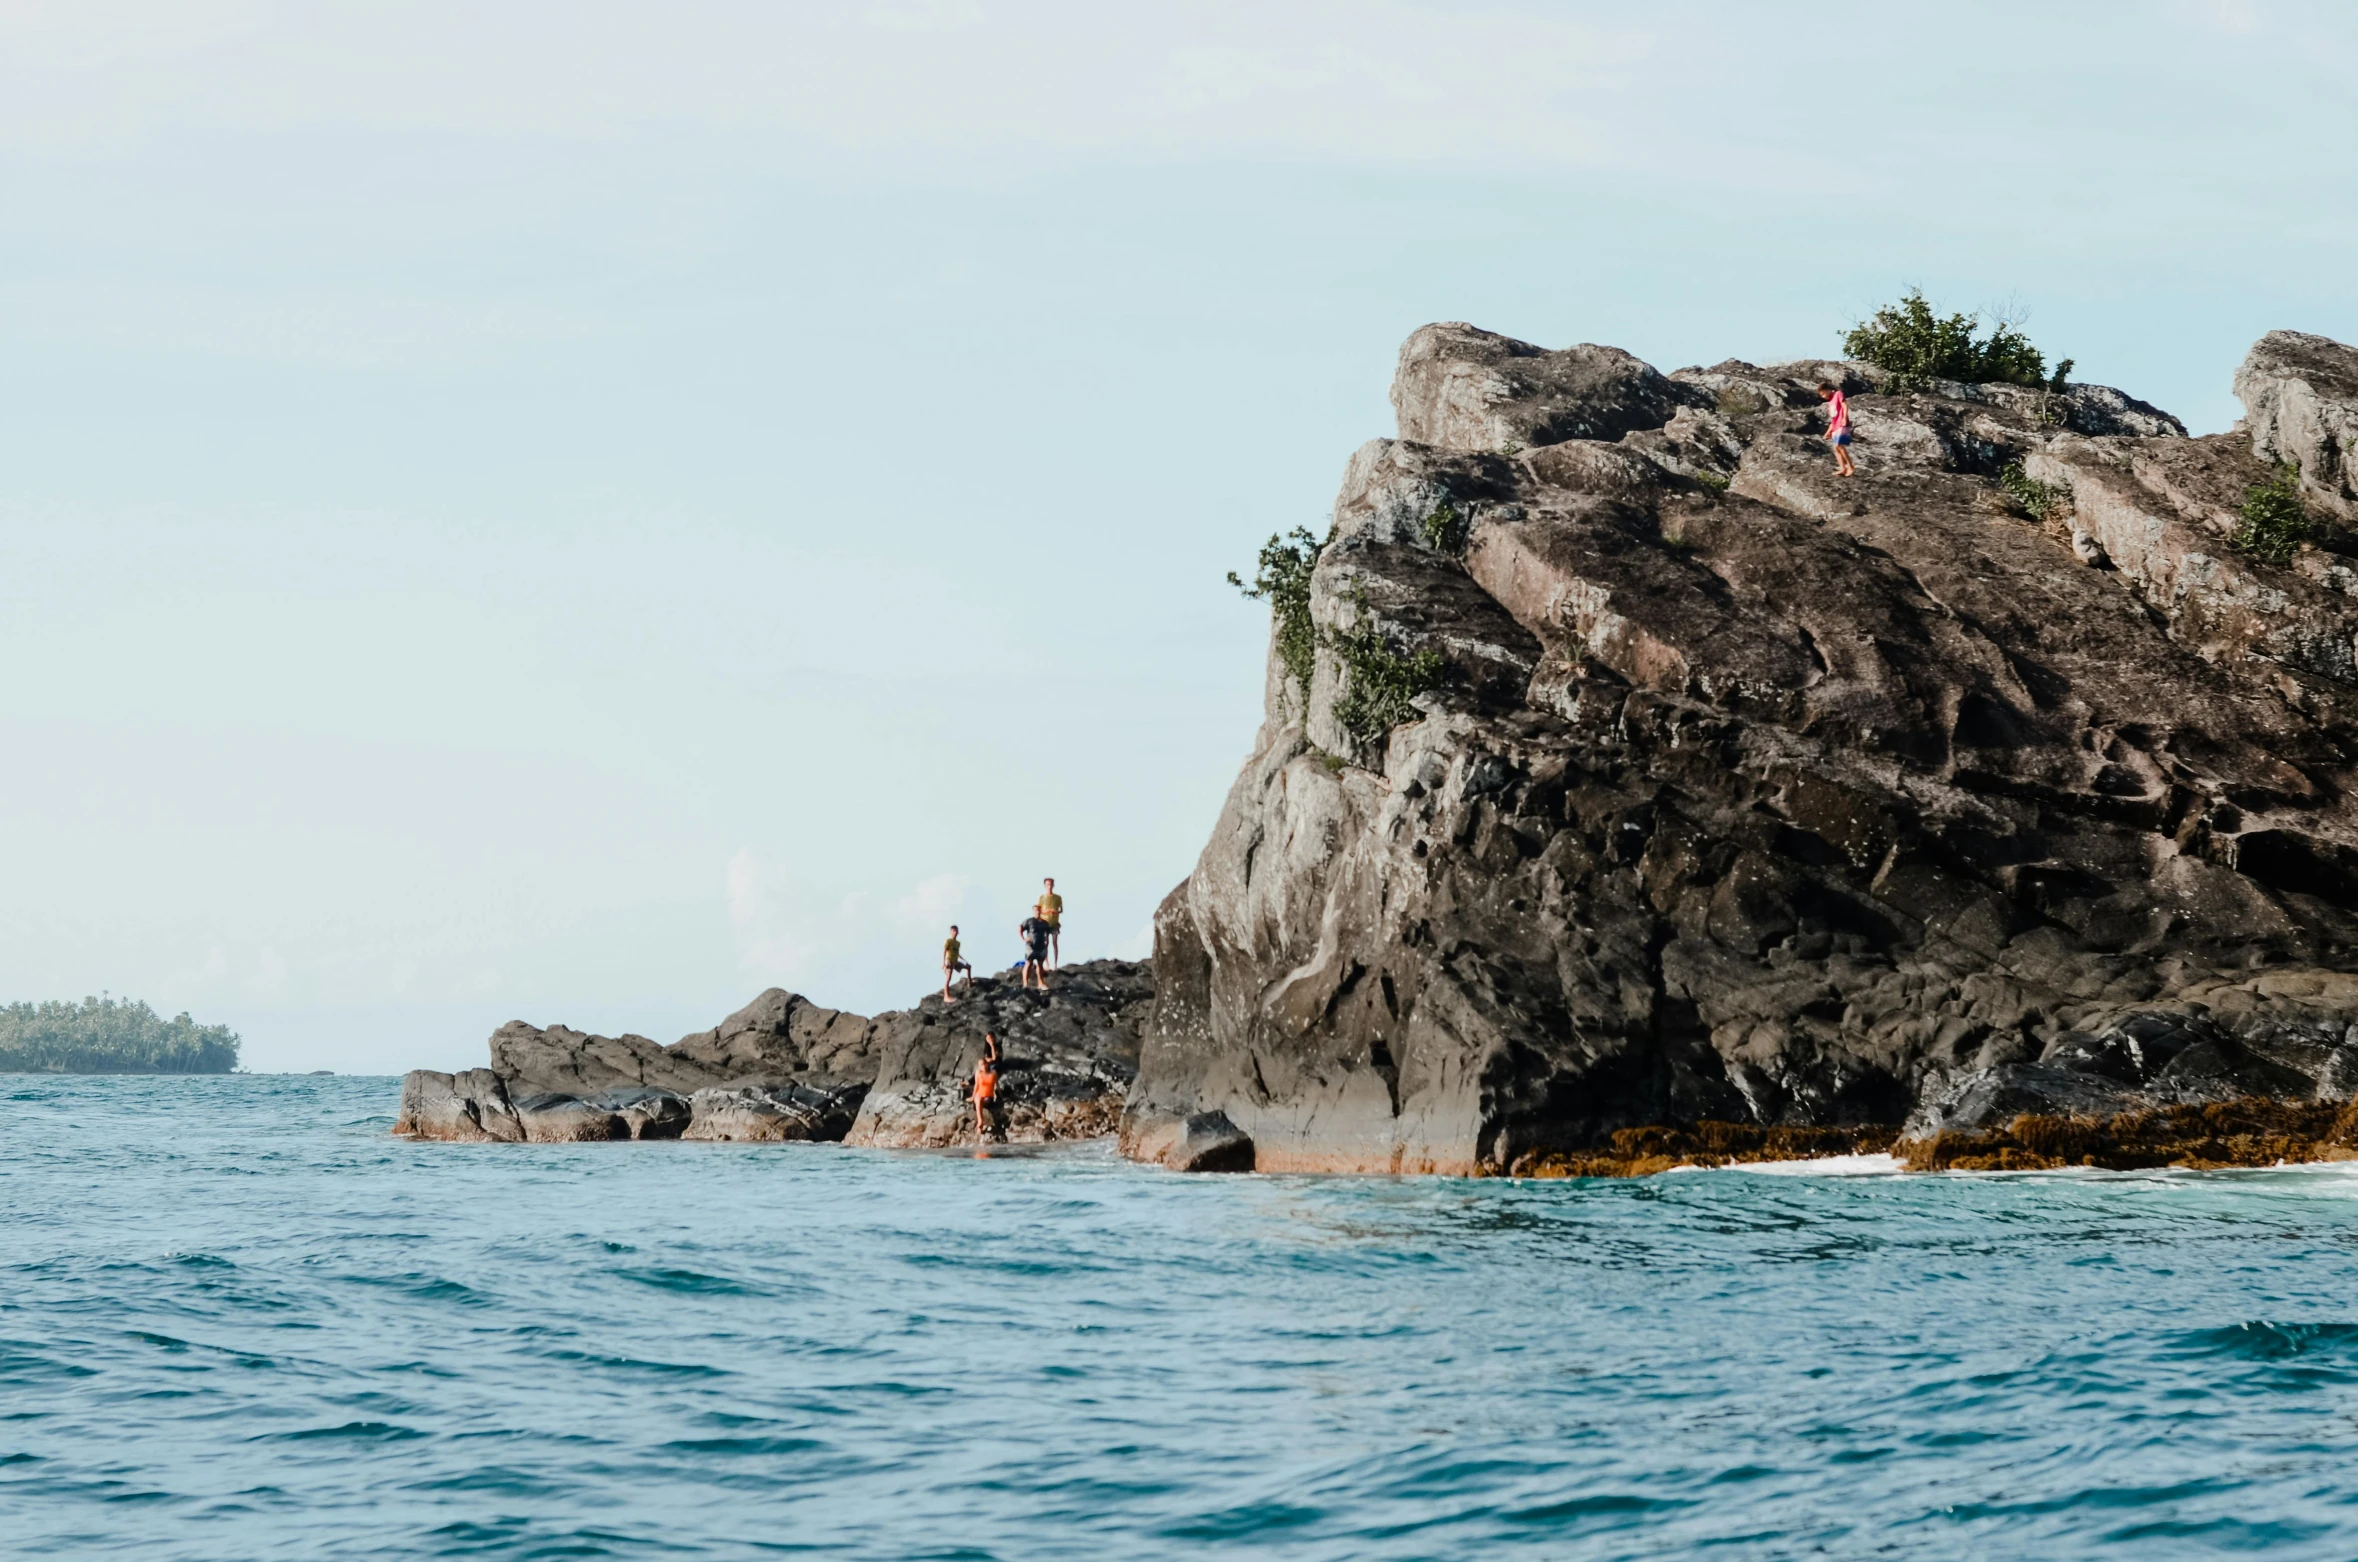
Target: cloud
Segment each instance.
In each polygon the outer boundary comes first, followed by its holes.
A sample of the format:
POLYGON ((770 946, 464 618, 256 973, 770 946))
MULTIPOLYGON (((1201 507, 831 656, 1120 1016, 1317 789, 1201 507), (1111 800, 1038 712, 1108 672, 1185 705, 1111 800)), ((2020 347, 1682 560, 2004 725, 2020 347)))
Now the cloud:
POLYGON ((72 5, 0 2, 0 149, 122 142, 197 128, 229 132, 422 131, 613 139, 668 125, 789 138, 822 160, 945 171, 1242 156, 1489 169, 1592 161, 1616 140, 1615 86, 1652 45, 1624 25, 1507 8, 1381 0, 1198 0, 1158 7, 1105 6, 1089 0, 897 0, 891 4, 777 5, 764 0, 680 0, 660 8, 621 0, 364 0, 324 7, 302 0, 90 0, 72 5))
POLYGON ((741 848, 727 861, 724 877, 727 909, 738 964, 748 976, 803 991, 831 991, 848 969, 908 961, 908 951, 922 951, 953 923, 969 916, 973 888, 963 876, 946 873, 924 879, 898 895, 881 896, 862 890, 831 900, 822 892, 815 895, 782 866, 763 863, 749 848, 741 848))

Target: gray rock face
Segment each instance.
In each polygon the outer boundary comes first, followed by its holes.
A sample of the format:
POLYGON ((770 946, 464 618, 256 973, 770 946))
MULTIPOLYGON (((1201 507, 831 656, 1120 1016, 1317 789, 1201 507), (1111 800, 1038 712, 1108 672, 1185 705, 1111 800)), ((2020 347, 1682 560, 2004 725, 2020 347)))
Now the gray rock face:
POLYGON ((716 1079, 735 1081, 824 1081, 836 1083, 865 1083, 873 1079, 878 1057, 875 1024, 866 1017, 820 1007, 799 995, 772 987, 713 1029, 685 1037, 669 1050, 673 1058, 698 1065, 716 1079))
POLYGON ((2271 331, 2254 346, 2236 372, 2232 388, 2246 410, 2246 426, 2253 451, 2264 463, 2291 463, 2299 469, 2304 498, 2347 522, 2358 522, 2358 349, 2320 336, 2290 331, 2271 331))
POLYGON ((418 1137, 464 1141, 522 1142, 527 1137, 500 1077, 490 1069, 474 1069, 456 1075, 427 1070, 412 1071, 404 1077, 402 1104, 394 1132, 418 1137))
POLYGON ((840 1142, 849 1130, 867 1087, 863 1085, 822 1089, 805 1086, 720 1088, 697 1091, 690 1101, 692 1120, 681 1137, 693 1141, 803 1142, 840 1142))
POLYGON ((984 978, 946 1009, 936 994, 912 1010, 879 1016, 880 1058, 877 1079, 847 1137, 850 1144, 900 1148, 941 1147, 974 1141, 974 1118, 969 1091, 986 1032, 999 1034, 1004 1061, 998 1095, 1008 1142, 1038 1142, 1096 1137, 1116 1132, 1136 1068, 1140 1032, 1153 997, 1152 973, 1143 963, 1106 960, 1068 966, 1053 976, 1046 995, 1002 978, 984 978))
POLYGON ((614 1089, 652 1089, 684 1094, 721 1085, 783 1085, 796 1082, 859 1083, 872 1078, 875 1062, 873 1022, 865 1017, 822 1008, 795 994, 772 987, 713 1029, 688 1035, 668 1049, 635 1034, 612 1038, 582 1033, 560 1024, 542 1030, 518 1020, 502 1026, 491 1038, 492 1067, 518 1091, 580 1095, 614 1089))
POLYGON ((1629 431, 1661 427, 1688 395, 1664 375, 1621 350, 1587 344, 1552 352, 1459 322, 1423 327, 1403 347, 1391 395, 1403 438, 1453 450, 1495 450, 1546 445, 1573 438, 1614 439, 1629 431))
POLYGON ((624 1117, 599 1102, 553 1093, 526 1096, 514 1105, 528 1143, 596 1142, 632 1138, 624 1117))
MULTIPOLYGON (((1330 646, 1305 700, 1273 666, 1266 723, 1195 870, 1157 914, 1157 998, 1128 1112, 1132 1145, 1198 1114, 1224 1112, 1266 1169, 1479 1172, 1585 1148, 1621 1127, 1715 1119, 1776 1125, 1959 1124, 2026 1105, 2193 1099, 2195 1089, 2336 1090, 2358 1070, 2358 816, 2349 573, 2319 554, 2278 569, 2228 552, 2219 525, 2259 466, 2229 441, 2189 441, 2174 418, 2112 390, 1957 386, 1884 395, 1863 365, 1810 364, 1681 371, 1668 398, 1542 373, 1537 350, 1453 325, 1412 336, 1394 392, 1404 435, 1353 455, 1313 583, 1312 619, 1332 632, 1371 625, 1398 656, 1437 651, 1445 674, 1388 733, 1354 732, 1338 713, 1353 674, 1330 646), (1860 477, 1838 479, 1823 442, 1817 378, 1851 382, 1860 477), (2005 500, 1993 479, 2014 460, 2072 493, 2042 520, 2005 500), (2201 1021, 2227 1039, 2162 1065, 2121 1038, 2201 1021), (1572 402, 1614 409, 1582 437, 1555 419, 1572 402), (1420 521, 1444 505, 1467 523, 1461 550, 1420 521), (1500 432, 1541 448, 1499 456, 1500 432)), ((1648 375, 1619 367, 1600 384, 1645 388, 1648 375)))

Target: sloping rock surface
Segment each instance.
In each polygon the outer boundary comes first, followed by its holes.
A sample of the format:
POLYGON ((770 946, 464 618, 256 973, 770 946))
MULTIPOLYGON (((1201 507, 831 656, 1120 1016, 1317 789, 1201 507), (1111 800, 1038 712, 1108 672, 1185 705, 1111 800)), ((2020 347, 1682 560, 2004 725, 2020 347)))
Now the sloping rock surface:
POLYGON ((1393 390, 1402 432, 1351 457, 1311 593, 1324 644, 1306 689, 1272 656, 1265 723, 1196 868, 1157 914, 1155 1005, 1124 1142, 1163 1143, 1169 1126, 1221 1112, 1267 1169, 1478 1172, 1570 1155, 1642 1124, 1899 1125, 1937 1133, 2028 1111, 2098 1113, 2228 1096, 2346 1092, 2358 1060, 2358 814, 2353 809, 2358 583, 2330 538, 2279 568, 2228 546, 2244 491, 2294 447, 2325 493, 2343 347, 2268 338, 2241 373, 2251 436, 2192 440, 2170 415, 2112 389, 1946 385, 1898 391, 1867 364, 1724 364, 1662 376, 1608 349, 1543 350, 1452 324, 1411 337, 1393 390), (1400 660, 1433 651, 1442 676, 1396 726, 1371 731, 1338 638, 1373 633, 1400 660), (1814 384, 1850 387, 1860 477, 1834 475, 1814 384), (2053 490, 2034 515, 1995 482, 2017 461, 2053 490))

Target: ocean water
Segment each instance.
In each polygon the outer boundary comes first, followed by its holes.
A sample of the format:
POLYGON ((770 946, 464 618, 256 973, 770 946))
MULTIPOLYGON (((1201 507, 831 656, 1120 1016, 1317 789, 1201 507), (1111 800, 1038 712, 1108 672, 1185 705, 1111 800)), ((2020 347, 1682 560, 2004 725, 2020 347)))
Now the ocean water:
POLYGON ((0 1076, 0 1551, 29 1556, 174 1558, 1509 1558, 2358 1556, 2358 1173, 1972 1175, 1686 1173, 1622 1184, 1176 1177, 1123 1165, 1096 1147, 985 1160, 804 1146, 448 1146, 391 1140, 393 1079, 58 1079, 0 1076))

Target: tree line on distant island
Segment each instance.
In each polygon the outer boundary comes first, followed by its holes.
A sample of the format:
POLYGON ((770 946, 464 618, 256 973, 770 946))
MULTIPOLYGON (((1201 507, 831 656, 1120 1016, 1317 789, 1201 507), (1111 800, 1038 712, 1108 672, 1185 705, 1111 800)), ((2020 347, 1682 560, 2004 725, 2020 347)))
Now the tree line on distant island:
POLYGON ((230 1073, 237 1065, 241 1038, 227 1026, 200 1026, 185 1012, 165 1021, 144 1001, 88 996, 79 1005, 64 1001, 0 1005, 0 1072, 91 1073, 230 1073))

